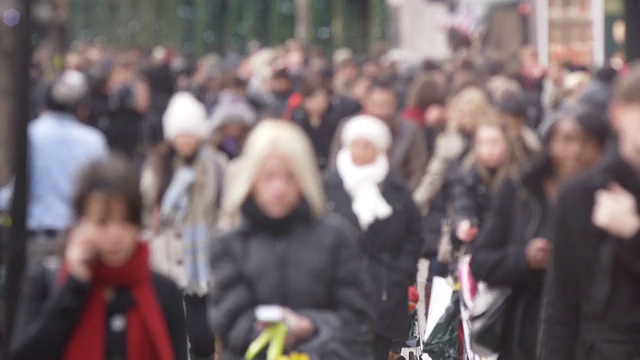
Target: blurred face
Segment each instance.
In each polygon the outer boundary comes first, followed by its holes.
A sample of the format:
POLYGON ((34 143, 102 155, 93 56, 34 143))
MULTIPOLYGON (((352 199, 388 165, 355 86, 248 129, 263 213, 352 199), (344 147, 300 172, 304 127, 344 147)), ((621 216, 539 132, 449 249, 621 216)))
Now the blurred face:
POLYGON ((441 105, 433 105, 425 110, 425 124, 429 127, 437 129, 444 129, 446 125, 446 107, 441 105))
POLYGON ((637 135, 640 133, 640 104, 621 104, 617 103, 612 106, 612 117, 613 125, 618 135, 619 150, 622 156, 637 169, 640 165, 640 136, 637 135))
POLYGON ((474 107, 463 105, 461 110, 459 114, 460 118, 459 119, 458 129, 463 133, 468 135, 472 135, 476 132, 478 121, 477 123, 476 115, 473 108, 474 107))
POLYGON ((304 105, 305 109, 310 115, 315 116, 320 116, 325 113, 329 105, 329 94, 324 90, 320 89, 316 91, 310 96, 304 100, 304 105))
POLYGON ((570 179, 592 167, 600 158, 602 151, 602 147, 594 138, 583 131, 574 119, 561 119, 556 124, 550 144, 550 153, 556 173, 560 179, 570 179))
POLYGON ((359 103, 364 104, 367 92, 369 91, 371 84, 371 79, 364 77, 360 77, 354 84, 352 90, 352 97, 358 101, 359 103))
POLYGON ((193 156, 199 148, 202 140, 198 137, 191 135, 180 135, 171 140, 171 144, 173 148, 180 157, 184 158, 188 158, 193 156))
POLYGON ((253 197, 257 205, 268 217, 275 219, 282 219, 289 215, 298 205, 302 200, 302 193, 296 177, 287 158, 278 152, 275 152, 267 157, 262 167, 259 169, 253 189, 253 197))
POLYGON ((503 133, 497 126, 483 126, 478 129, 475 139, 475 150, 479 161, 486 167, 490 169, 497 169, 506 161, 507 151, 507 143, 503 133))
POLYGON ((389 124, 393 123, 396 118, 397 103, 395 94, 393 92, 382 89, 372 89, 365 101, 364 108, 366 114, 379 118, 389 124))
POLYGON ((350 144, 350 149, 352 160, 356 166, 364 166, 372 164, 378 158, 379 152, 375 145, 370 142, 370 141, 362 139, 356 139, 350 144))
POLYGON ((127 220, 128 216, 128 211, 125 200, 120 197, 115 197, 108 194, 96 193, 88 197, 84 213, 79 221, 88 221, 98 226, 100 230, 97 235, 93 240, 98 259, 107 266, 117 267, 125 264, 131 257, 139 245, 139 227, 131 223, 127 220))
POLYGON ((272 91, 276 94, 285 94, 289 93, 292 89, 292 85, 290 81, 288 79, 284 78, 276 78, 272 80, 272 91))

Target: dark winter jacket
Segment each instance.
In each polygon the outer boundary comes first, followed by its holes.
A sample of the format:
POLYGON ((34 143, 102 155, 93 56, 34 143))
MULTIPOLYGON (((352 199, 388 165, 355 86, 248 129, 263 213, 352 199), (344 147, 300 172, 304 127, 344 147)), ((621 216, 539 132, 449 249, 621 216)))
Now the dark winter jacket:
POLYGON ((492 206, 491 212, 476 243, 470 266, 475 278, 492 286, 511 288, 512 292, 507 302, 506 316, 504 334, 500 355, 500 360, 524 360, 537 359, 538 329, 544 271, 532 270, 526 260, 525 249, 530 240, 538 237, 550 239, 552 211, 546 200, 543 185, 544 181, 551 173, 551 166, 548 162, 524 173, 521 180, 509 180, 505 182, 492 206))
MULTIPOLYGON (((393 208, 393 214, 389 218, 375 222, 364 232, 360 234, 360 242, 366 257, 366 266, 373 292, 373 301, 375 305, 376 315, 374 323, 374 333, 389 339, 406 340, 410 329, 410 319, 407 306, 408 302, 407 287, 414 284, 420 250, 422 244, 420 215, 403 180, 392 171, 382 186, 382 195, 393 208)), ((343 216, 355 227, 359 228, 358 220, 352 209, 351 200, 345 189, 337 171, 331 171, 325 175, 325 189, 329 204, 333 211, 343 216)))
POLYGON ((312 142, 320 169, 324 170, 328 166, 331 144, 339 124, 343 118, 341 113, 331 104, 324 114, 318 128, 311 124, 309 116, 301 106, 293 111, 292 121, 301 126, 312 142))
MULTIPOLYGON (((492 200, 495 194, 489 181, 482 176, 477 165, 472 165, 469 167, 462 165, 455 173, 451 186, 451 201, 453 209, 453 213, 452 226, 454 231, 462 221, 468 220, 475 226, 481 229, 488 215, 492 200)), ((467 250, 472 250, 475 246, 475 242, 472 242, 467 250)))
POLYGON ((559 198, 557 225, 555 229, 554 250, 545 293, 545 306, 543 314, 542 360, 631 360, 640 359, 640 233, 627 241, 617 239, 598 229, 593 225, 591 219, 595 193, 614 181, 633 194, 640 204, 640 177, 617 154, 612 154, 593 170, 580 177, 566 188, 559 198))
POLYGON ((353 230, 347 222, 334 215, 318 220, 312 220, 308 210, 298 209, 291 220, 284 223, 269 219, 249 202, 243 208, 244 220, 236 230, 220 238, 216 243, 211 260, 214 281, 214 288, 210 297, 210 318, 215 334, 221 337, 224 347, 223 359, 242 358, 250 343, 257 338, 254 310, 260 305, 279 305, 287 307, 311 319, 316 329, 316 334, 311 340, 298 346, 297 351, 310 354, 313 359, 370 359, 371 341, 370 324, 373 314, 367 291, 362 259, 353 230))
MULTIPOLYGON (((55 289, 55 273, 43 268, 26 278, 26 285, 21 298, 10 358, 14 360, 53 359, 62 359, 66 347, 81 316, 92 289, 91 284, 80 281, 71 276, 59 289, 55 289)), ((183 292, 170 280, 154 273, 152 282, 167 325, 175 354, 177 360, 188 360, 185 317, 183 307, 183 292)), ((116 332, 108 329, 105 341, 110 358, 126 359, 126 342, 123 332, 116 332)), ((123 304, 133 302, 130 293, 120 290, 108 306, 108 318, 115 314, 114 310, 123 304)))

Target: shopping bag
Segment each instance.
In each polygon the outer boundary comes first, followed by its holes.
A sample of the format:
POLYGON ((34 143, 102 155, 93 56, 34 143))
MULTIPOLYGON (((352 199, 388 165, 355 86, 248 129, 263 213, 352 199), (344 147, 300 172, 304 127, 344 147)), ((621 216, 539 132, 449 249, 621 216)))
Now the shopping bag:
POLYGON ((460 326, 461 322, 459 300, 459 293, 457 290, 451 298, 449 305, 446 309, 444 315, 441 317, 426 341, 424 347, 424 352, 428 354, 432 359, 445 360, 458 360, 460 357, 460 326))
POLYGON ((499 352, 502 343, 505 321, 507 302, 511 292, 510 288, 492 287, 482 282, 478 284, 478 292, 474 300, 469 319, 471 336, 471 347, 474 353, 481 356, 489 356, 499 352))

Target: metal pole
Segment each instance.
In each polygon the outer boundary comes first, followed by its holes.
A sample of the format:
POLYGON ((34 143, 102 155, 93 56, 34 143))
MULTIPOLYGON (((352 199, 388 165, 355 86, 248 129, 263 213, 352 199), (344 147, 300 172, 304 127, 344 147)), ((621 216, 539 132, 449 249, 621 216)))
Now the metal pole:
POLYGON ((7 360, 14 322, 25 264, 26 236, 27 238, 26 223, 28 191, 29 187, 27 155, 27 126, 29 119, 29 68, 32 50, 31 39, 31 0, 21 0, 16 2, 21 14, 19 25, 15 33, 18 38, 17 43, 21 46, 17 46, 15 68, 15 86, 16 92, 13 105, 14 137, 14 169, 15 181, 14 196, 11 210, 12 218, 12 225, 10 233, 10 240, 7 245, 7 251, 5 255, 6 271, 5 294, 5 318, 2 341, 2 358, 7 360))
POLYGON ((625 41, 626 45, 626 56, 628 63, 636 60, 640 60, 640 0, 625 0, 625 11, 626 33, 626 37, 625 41))

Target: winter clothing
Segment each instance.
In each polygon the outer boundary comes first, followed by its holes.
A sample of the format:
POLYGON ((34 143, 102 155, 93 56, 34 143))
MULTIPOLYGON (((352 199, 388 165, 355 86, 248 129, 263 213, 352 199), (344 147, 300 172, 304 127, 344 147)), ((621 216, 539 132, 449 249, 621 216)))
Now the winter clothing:
POLYGON ((431 161, 426 169, 426 174, 421 179, 413 194, 413 198, 423 214, 428 213, 434 199, 441 189, 451 171, 469 149, 469 140, 457 133, 442 133, 436 140, 435 152, 431 161))
POLYGON ((209 126, 207 122, 207 113, 204 105, 200 102, 192 95, 186 92, 179 92, 172 97, 162 118, 165 139, 173 139, 180 135, 192 135, 204 139, 209 136, 209 126))
MULTIPOLYGON (((427 166, 428 159, 428 155, 426 151, 426 141, 422 132, 412 123, 398 119, 390 127, 392 135, 392 144, 389 153, 389 159, 392 168, 399 172, 411 189, 415 189, 420 181, 427 166)), ((335 168, 335 162, 339 151, 342 147, 341 140, 341 135, 336 135, 332 143, 330 168, 335 168)), ((345 119, 335 134, 342 134, 342 129, 347 121, 345 119)))
POLYGON ((42 269, 30 276, 23 294, 10 359, 111 359, 115 358, 156 359, 170 359, 187 360, 187 352, 184 313, 181 293, 172 281, 151 273, 148 268, 146 247, 142 245, 128 264, 120 268, 110 268, 96 264, 92 283, 85 283, 63 272, 58 279, 53 269, 42 269), (116 291, 112 300, 105 301, 101 285, 115 287, 116 291), (56 290, 56 279, 62 282, 56 290))
MULTIPOLYGON (((376 220, 367 229, 360 232, 360 242, 366 257, 366 268, 370 283, 373 287, 373 301, 376 312, 374 324, 374 333, 387 339, 402 340, 406 338, 410 328, 410 318, 407 310, 408 298, 407 287, 414 283, 417 270, 417 264, 422 242, 420 215, 404 182, 399 175, 391 172, 380 185, 383 198, 392 206, 393 212, 389 217, 376 220)), ((348 195, 342 175, 334 170, 325 175, 325 189, 330 207, 355 226, 360 222, 353 210, 352 198, 348 195)))
POLYGON ((536 359, 538 338, 538 329, 544 271, 530 269, 526 259, 525 250, 530 240, 540 237, 551 240, 552 218, 552 209, 546 198, 544 190, 544 180, 553 174, 550 160, 534 166, 523 174, 522 179, 507 180, 500 190, 484 228, 476 242, 470 265, 474 277, 493 286, 509 287, 512 291, 507 304, 504 334, 499 359, 504 360, 536 359))
POLYGON ((337 170, 343 180, 344 185, 347 192, 353 200, 351 208, 358 219, 360 227, 365 230, 376 220, 383 220, 387 218, 391 215, 393 210, 389 204, 382 195, 379 188, 380 184, 384 181, 389 172, 389 163, 386 155, 379 155, 375 162, 366 166, 358 166, 353 163, 349 149, 345 148, 338 154, 337 166, 337 170))
POLYGON ((275 220, 266 216, 252 200, 247 200, 242 210, 244 219, 240 226, 217 241, 211 260, 212 271, 216 280, 210 299, 210 319, 216 333, 222 338, 225 353, 222 359, 241 358, 256 335, 254 310, 258 305, 274 304, 288 307, 311 320, 316 328, 315 336, 297 347, 296 351, 309 353, 312 359, 371 359, 371 341, 369 325, 372 315, 360 253, 351 227, 335 215, 319 220, 313 220, 308 206, 304 203, 285 219, 275 220))
POLYGON ((245 97, 232 94, 228 92, 222 92, 219 96, 217 105, 213 110, 209 120, 212 133, 225 124, 234 123, 239 123, 251 128, 257 123, 257 115, 255 110, 253 107, 245 97))
MULTIPOLYGON (((451 201, 453 213, 452 229, 455 231, 460 223, 465 220, 470 221, 472 225, 481 229, 489 213, 492 201, 496 192, 492 186, 490 176, 497 176, 494 174, 484 173, 476 163, 469 166, 465 164, 458 169, 455 174, 451 186, 451 201)), ((475 241, 467 246, 467 251, 471 251, 475 246, 475 241)))
POLYGON ((367 115, 357 115, 346 122, 341 134, 343 148, 348 148, 353 141, 360 139, 366 140, 374 144, 379 151, 387 151, 391 146, 392 138, 391 133, 387 125, 377 118, 367 115))
POLYGON ((592 360, 635 359, 640 356, 640 299, 640 234, 629 240, 618 239, 595 227, 591 222, 595 193, 615 182, 633 194, 636 200, 640 200, 640 180, 637 173, 620 156, 617 151, 613 151, 593 170, 581 176, 565 188, 559 199, 553 251, 545 292, 545 302, 542 325, 542 347, 541 360, 592 360))
POLYGON ((310 122, 311 120, 303 108, 298 108, 293 111, 292 116, 292 121, 301 126, 308 136, 311 141, 316 154, 319 167, 323 170, 328 166, 331 147, 331 143, 339 126, 340 122, 343 118, 338 111, 333 105, 329 105, 329 107, 322 117, 319 126, 315 126, 310 122))
POLYGON ((224 162, 218 154, 208 146, 203 146, 198 152, 195 158, 190 161, 178 158, 169 148, 161 149, 151 157, 144 168, 141 183, 141 187, 149 216, 155 207, 160 207, 162 225, 150 243, 152 251, 152 263, 158 271, 174 279, 186 292, 202 296, 208 292, 210 287, 210 277, 207 260, 211 244, 215 235, 215 226, 224 178, 224 162))

